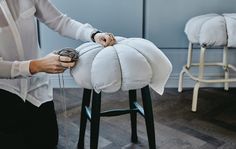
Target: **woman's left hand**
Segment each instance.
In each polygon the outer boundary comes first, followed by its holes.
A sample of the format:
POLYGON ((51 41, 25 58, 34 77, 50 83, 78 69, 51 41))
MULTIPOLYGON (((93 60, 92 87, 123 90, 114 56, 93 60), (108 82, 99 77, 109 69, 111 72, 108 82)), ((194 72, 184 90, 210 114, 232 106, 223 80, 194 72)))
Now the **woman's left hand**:
POLYGON ((105 47, 114 45, 116 42, 116 40, 113 34, 111 33, 97 33, 94 37, 95 42, 100 44, 104 46, 105 47))

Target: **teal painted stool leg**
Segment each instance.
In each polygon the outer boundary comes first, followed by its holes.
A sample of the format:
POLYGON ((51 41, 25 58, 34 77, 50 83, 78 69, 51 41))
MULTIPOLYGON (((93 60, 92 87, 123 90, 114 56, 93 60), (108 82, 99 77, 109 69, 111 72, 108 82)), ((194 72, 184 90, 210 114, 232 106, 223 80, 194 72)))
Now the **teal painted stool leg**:
MULTIPOLYGON (((132 111, 131 113, 130 111, 131 125, 131 141, 132 143, 136 143, 138 142, 137 129, 137 113, 136 111, 132 111)), ((129 93, 129 99, 130 109, 135 109, 135 104, 133 103, 137 102, 136 91, 137 90, 130 90, 129 93)))
POLYGON ((155 136, 154 122, 153 115, 152 104, 149 88, 149 86, 147 86, 141 89, 142 94, 143 106, 145 118, 147 132, 149 144, 149 149, 156 149, 155 136))
POLYGON ((90 149, 97 149, 98 147, 99 134, 100 118, 101 101, 101 93, 97 94, 94 90, 93 92, 92 105, 91 118, 91 122, 90 139, 90 149))
POLYGON ((80 127, 79 139, 77 147, 79 149, 84 149, 84 141, 86 128, 87 120, 86 110, 86 106, 88 107, 90 103, 91 94, 91 90, 87 89, 84 89, 82 103, 81 112, 80 127))

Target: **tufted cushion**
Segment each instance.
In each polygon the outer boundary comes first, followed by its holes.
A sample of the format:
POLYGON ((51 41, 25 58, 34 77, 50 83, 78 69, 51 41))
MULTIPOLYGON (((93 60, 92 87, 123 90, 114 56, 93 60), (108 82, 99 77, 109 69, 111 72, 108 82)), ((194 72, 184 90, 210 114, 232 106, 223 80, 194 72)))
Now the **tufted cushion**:
POLYGON ((236 47, 236 13, 226 13, 222 15, 225 17, 227 27, 228 41, 228 47, 236 47))
POLYGON ((185 28, 185 32, 187 36, 189 41, 193 43, 197 43, 201 45, 202 46, 222 46, 227 45, 227 35, 225 19, 223 16, 216 14, 212 13, 214 14, 208 14, 197 16, 192 18, 186 23, 185 28))
POLYGON ((98 44, 91 42, 85 43, 80 46, 76 49, 79 54, 79 60, 75 67, 71 69, 71 73, 76 83, 82 88, 94 89, 97 92, 115 92, 121 89, 125 91, 128 90, 141 88, 149 84, 154 90, 160 94, 163 94, 164 88, 167 81, 172 70, 172 66, 170 62, 163 52, 159 49, 151 42, 147 40, 140 38, 132 38, 116 37, 117 42, 115 45, 106 47, 105 48, 98 44))

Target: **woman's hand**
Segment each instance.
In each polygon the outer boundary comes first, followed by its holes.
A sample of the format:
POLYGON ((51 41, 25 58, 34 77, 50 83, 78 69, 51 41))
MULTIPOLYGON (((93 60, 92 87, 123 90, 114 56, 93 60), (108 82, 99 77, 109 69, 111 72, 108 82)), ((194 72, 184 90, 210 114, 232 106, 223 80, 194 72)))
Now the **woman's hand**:
POLYGON ((40 59, 33 60, 30 62, 30 66, 29 67, 31 74, 34 74, 39 72, 43 72, 55 74, 58 73, 62 73, 68 68, 70 68, 74 66, 75 64, 75 62, 71 62, 71 58, 70 57, 62 56, 57 55, 53 53, 51 53, 40 59))
POLYGON ((94 38, 95 42, 100 44, 104 46, 105 47, 114 45, 116 42, 114 35, 111 33, 98 33, 96 34, 95 34, 94 38))

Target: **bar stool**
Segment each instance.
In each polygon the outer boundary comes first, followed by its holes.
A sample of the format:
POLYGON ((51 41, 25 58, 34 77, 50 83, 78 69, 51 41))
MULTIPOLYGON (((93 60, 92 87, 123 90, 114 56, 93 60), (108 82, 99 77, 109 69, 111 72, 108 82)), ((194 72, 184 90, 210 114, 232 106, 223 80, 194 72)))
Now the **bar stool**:
POLYGON ((104 111, 101 112, 101 91, 98 95, 94 90, 88 89, 84 89, 83 95, 81 112, 80 129, 79 138, 77 148, 80 149, 84 149, 84 145, 85 135, 87 121, 88 119, 91 123, 90 134, 90 148, 93 149, 97 149, 98 147, 99 132, 100 120, 101 117, 105 117, 118 116, 126 114, 130 114, 131 122, 131 142, 136 143, 138 142, 137 127, 137 113, 141 114, 142 117, 144 117, 146 125, 147 134, 149 145, 149 149, 154 149, 156 148, 155 137, 155 132, 153 114, 151 97, 149 89, 149 86, 144 86, 146 87, 141 88, 143 107, 137 102, 136 91, 138 90, 129 90, 129 109, 116 109, 112 110, 104 111), (90 100, 92 94, 92 101, 91 101, 90 100), (90 106, 90 102, 91 102, 91 107, 90 106))
POLYGON ((229 78, 229 71, 231 70, 236 71, 236 68, 232 65, 228 63, 228 53, 227 32, 225 19, 223 16, 216 14, 207 14, 205 15, 197 16, 190 19, 187 23, 185 27, 185 32, 188 38, 189 42, 187 64, 183 66, 181 73, 180 71, 179 80, 178 91, 182 93, 183 87, 183 78, 185 73, 193 80, 195 81, 193 92, 192 103, 192 111, 195 112, 197 111, 197 104, 199 88, 202 83, 224 83, 224 89, 227 90, 229 89, 229 82, 236 82, 236 78, 229 78), (216 48, 223 47, 223 58, 222 62, 212 62, 214 63, 205 62, 205 55, 206 49, 212 47, 216 48), (223 68, 224 72, 224 78, 218 79, 208 79, 204 78, 204 69, 209 66, 219 66, 223 68), (198 63, 192 63, 193 45, 200 45, 200 55, 198 63), (198 67, 198 72, 197 76, 193 74, 190 71, 192 67, 198 67))
POLYGON ((81 112, 80 131, 78 143, 78 149, 84 149, 84 140, 87 120, 91 121, 90 148, 93 149, 97 149, 98 145, 100 118, 106 116, 116 116, 126 114, 130 114, 131 120, 131 140, 133 143, 137 143, 137 113, 141 114, 144 118, 146 123, 147 134, 149 142, 149 149, 156 149, 154 123, 151 99, 149 87, 153 89, 157 93, 161 95, 163 94, 165 86, 172 70, 172 64, 164 53, 152 42, 141 38, 128 38, 116 36, 116 44, 112 46, 104 47, 99 44, 92 42, 88 42, 81 45, 77 49, 79 56, 79 62, 71 69, 71 73, 75 81, 84 91, 81 112), (120 91, 129 91, 129 100, 130 108, 126 109, 117 109, 101 112, 101 93, 114 93, 120 91), (141 89, 143 106, 139 105, 136 98, 136 91, 141 89), (92 94, 92 102, 89 101, 92 94))

